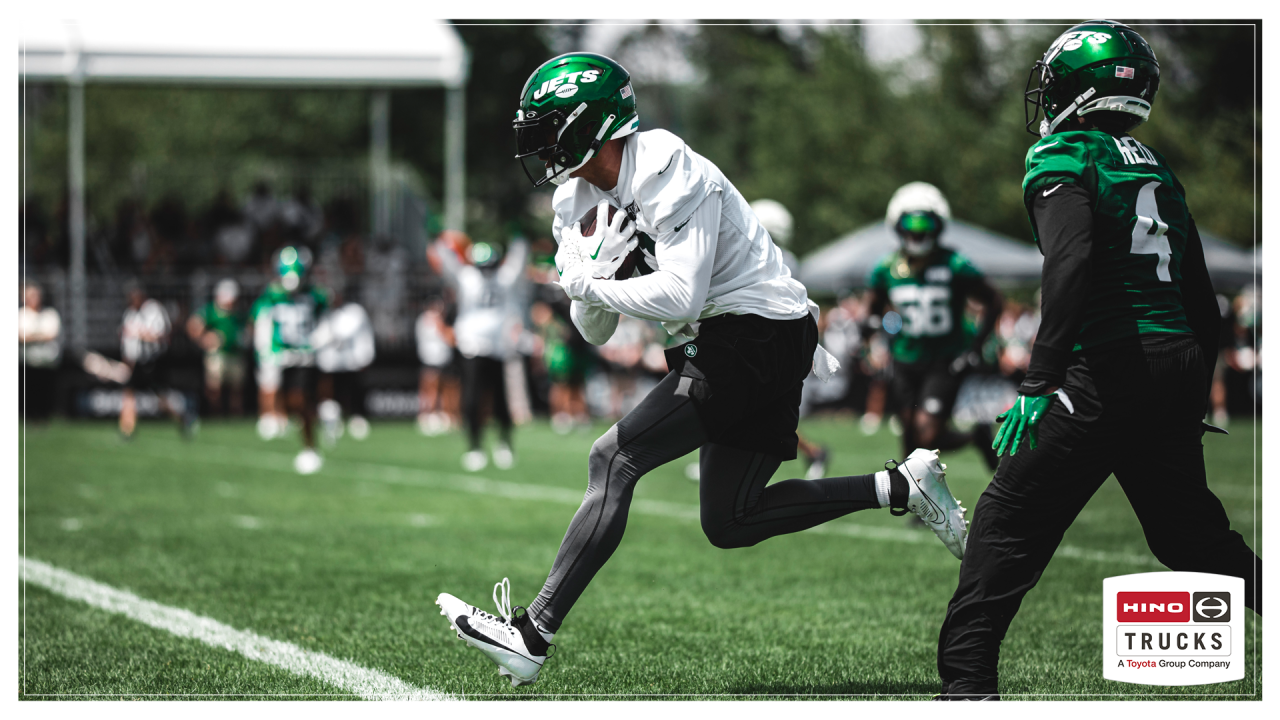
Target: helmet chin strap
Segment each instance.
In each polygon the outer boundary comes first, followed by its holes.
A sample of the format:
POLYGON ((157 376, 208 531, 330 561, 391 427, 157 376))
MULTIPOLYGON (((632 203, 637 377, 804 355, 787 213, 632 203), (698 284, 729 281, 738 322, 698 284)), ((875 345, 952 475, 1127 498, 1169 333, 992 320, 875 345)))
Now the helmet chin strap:
MULTIPOLYGON (((568 180, 570 175, 586 164, 594 155, 596 151, 600 146, 603 136, 616 118, 612 113, 605 120, 587 152, 584 155, 583 160, 573 167, 566 170, 555 164, 546 171, 550 181, 557 186, 562 185, 568 180)), ((569 123, 581 113, 586 107, 586 103, 582 103, 573 113, 561 132, 567 129, 569 123)))
POLYGON ((1040 131, 1042 137, 1047 137, 1055 132, 1058 125, 1070 117, 1075 110, 1096 93, 1095 88, 1091 87, 1075 99, 1073 103, 1068 106, 1050 123, 1047 118, 1041 122, 1040 131))

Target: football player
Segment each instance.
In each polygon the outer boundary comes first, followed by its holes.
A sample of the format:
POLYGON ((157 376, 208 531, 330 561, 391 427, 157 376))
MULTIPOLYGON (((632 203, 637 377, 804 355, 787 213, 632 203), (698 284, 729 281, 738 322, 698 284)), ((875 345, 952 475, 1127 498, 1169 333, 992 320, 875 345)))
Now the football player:
POLYGON ((326 292, 311 285, 307 278, 311 257, 309 248, 286 246, 277 253, 276 264, 278 279, 268 285, 251 309, 255 347, 261 357, 271 357, 279 371, 279 391, 283 392, 287 411, 299 416, 302 424, 303 448, 295 458, 294 467, 301 474, 313 474, 322 468, 322 459, 315 450, 316 391, 317 387, 316 353, 310 341, 318 319, 326 310, 329 304, 326 292))
POLYGON ((528 173, 534 184, 555 183, 553 232, 561 286, 572 301, 570 317, 588 341, 599 346, 613 336, 621 314, 662 323, 668 331, 689 341, 665 351, 669 373, 634 409, 596 441, 587 459, 588 490, 566 533, 544 587, 523 615, 512 611, 507 580, 495 585, 496 617, 445 593, 436 601, 460 637, 492 659, 515 686, 534 682, 565 616, 621 541, 635 484, 652 469, 700 449, 701 526, 711 543, 720 548, 750 547, 773 536, 800 531, 859 510, 884 507, 920 513, 956 558, 962 555, 965 539, 963 511, 948 489, 936 453, 918 449, 899 466, 868 475, 767 483, 783 461, 796 457, 798 412, 803 381, 813 367, 825 379, 839 366, 817 343, 817 329, 804 286, 789 276, 781 254, 737 190, 717 167, 668 131, 639 132, 635 97, 627 70, 609 58, 589 53, 572 53, 552 59, 533 72, 522 91, 515 123, 519 159, 537 158, 538 176, 528 173), (644 268, 621 280, 616 274, 634 252, 642 253, 644 268), (592 208, 598 213, 595 232, 584 237, 579 219, 592 208), (651 248, 642 247, 639 232, 651 239, 651 248))
POLYGON ((527 240, 513 239, 510 252, 504 258, 500 248, 481 242, 467 245, 470 264, 465 263, 448 244, 448 238, 442 238, 435 247, 435 256, 441 264, 444 279, 456 289, 458 309, 454 330, 458 352, 462 357, 462 406, 467 425, 469 448, 460 461, 466 471, 476 472, 487 467, 488 459, 482 448, 482 434, 484 419, 483 395, 491 396, 493 417, 498 421, 500 437, 491 454, 497 469, 510 469, 515 461, 512 445, 513 421, 508 400, 503 363, 512 350, 511 333, 512 317, 524 315, 517 289, 522 280, 529 252, 527 240))
POLYGON ((879 324, 891 335, 892 376, 890 388, 898 406, 903 452, 919 446, 951 451, 974 441, 993 471, 996 465, 989 425, 980 424, 967 434, 947 427, 961 382, 968 371, 980 364, 982 346, 994 328, 1003 306, 1000 294, 967 258, 937 242, 950 217, 949 203, 934 185, 914 181, 896 190, 889 203, 885 220, 900 240, 900 248, 887 256, 870 272, 870 316, 883 318, 879 324), (983 305, 983 315, 975 334, 966 333, 965 306, 971 296, 983 305), (897 317, 886 315, 886 307, 891 304, 897 317))
POLYGON ((1171 570, 1223 574, 1244 578, 1246 606, 1261 612, 1262 563, 1231 526, 1220 502, 1207 487, 1201 437, 1221 319, 1199 238, 1183 189, 1163 156, 1128 134, 1148 118, 1161 78, 1155 53, 1138 33, 1118 22, 1094 21, 1077 25, 1060 36, 1033 67, 1028 83, 1028 131, 1043 110, 1037 141, 1027 153, 1024 198, 1034 234, 1045 259, 1042 271, 1042 321, 1026 378, 995 439, 1001 457, 998 472, 979 500, 959 581, 940 634, 938 662, 945 698, 998 698, 997 667, 1000 644, 1025 594, 1036 584, 1070 524, 1100 485, 1113 473, 1132 504, 1154 556, 1171 570))

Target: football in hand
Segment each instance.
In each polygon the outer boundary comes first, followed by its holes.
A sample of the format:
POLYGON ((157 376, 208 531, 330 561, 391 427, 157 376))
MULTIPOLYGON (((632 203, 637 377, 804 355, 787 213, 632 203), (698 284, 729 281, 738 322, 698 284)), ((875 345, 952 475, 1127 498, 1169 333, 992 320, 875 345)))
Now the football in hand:
MULTIPOLYGON (((627 255, 615 275, 615 279, 620 280, 631 278, 636 268, 637 264, 643 257, 642 251, 638 247, 627 255)), ((597 215, 598 205, 592 207, 578 219, 583 237, 591 237, 595 234, 597 226, 597 215)), ((611 223, 620 209, 610 204, 608 208, 608 216, 607 223, 611 223)), ((625 229, 632 222, 629 217, 621 224, 621 229, 625 229)))

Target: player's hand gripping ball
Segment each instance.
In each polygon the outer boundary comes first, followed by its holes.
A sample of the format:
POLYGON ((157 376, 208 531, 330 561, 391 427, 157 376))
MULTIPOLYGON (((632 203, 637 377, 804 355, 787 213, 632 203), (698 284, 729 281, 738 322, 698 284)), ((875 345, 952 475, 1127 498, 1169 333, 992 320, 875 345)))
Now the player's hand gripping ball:
POLYGON ((559 284, 571 300, 583 300, 586 282, 588 278, 582 262, 580 246, 583 241, 580 224, 576 223, 562 230, 560 241, 554 260, 559 276, 559 284))
POLYGON ((1010 449, 1010 455, 1015 455, 1025 433, 1028 437, 1031 451, 1036 449, 1038 436, 1038 424, 1048 411, 1057 396, 1051 394, 1044 396, 1033 396, 1019 395, 1013 406, 995 418, 1003 423, 993 440, 992 448, 997 450, 997 456, 1003 455, 1006 448, 1010 449))
MULTIPOLYGON (((584 228, 580 245, 581 259, 590 277, 597 280, 614 279, 624 279, 621 271, 639 244, 635 224, 631 222, 628 215, 609 204, 607 200, 602 200, 596 207, 584 214, 578 224, 584 228), (605 223, 598 222, 602 215, 606 218, 605 223)), ((630 277, 631 272, 627 272, 625 277, 630 277)), ((634 261, 631 266, 634 270, 634 261)))

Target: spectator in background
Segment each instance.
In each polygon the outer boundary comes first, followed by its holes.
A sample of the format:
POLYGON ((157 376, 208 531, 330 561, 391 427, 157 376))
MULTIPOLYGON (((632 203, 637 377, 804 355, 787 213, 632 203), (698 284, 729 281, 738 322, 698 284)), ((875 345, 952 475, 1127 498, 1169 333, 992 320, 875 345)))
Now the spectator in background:
POLYGON ((19 323, 20 368, 23 372, 19 388, 20 412, 28 420, 43 421, 48 419, 53 409, 56 374, 61 358, 61 329, 60 316, 55 309, 43 305, 41 287, 29 281, 23 287, 23 306, 19 312, 19 323))
POLYGON ((376 336, 381 340, 393 343, 399 342, 403 334, 403 306, 406 294, 408 258, 404 247, 386 235, 375 238, 364 258, 364 271, 366 281, 363 285, 361 298, 371 317, 376 336))
POLYGON ((284 225, 306 242, 312 242, 319 237, 324 228, 324 218, 321 210, 312 197, 309 184, 301 182, 294 196, 287 199, 279 207, 279 216, 284 225))
POLYGON ((246 263, 252 255, 254 237, 252 228, 246 220, 240 210, 236 208, 229 190, 224 188, 219 191, 209 211, 207 218, 208 227, 213 237, 213 250, 216 263, 221 266, 238 266, 246 263))
POLYGON ((268 229, 279 219, 280 211, 280 206, 273 194, 269 184, 266 180, 260 179, 255 183, 249 196, 243 203, 243 216, 255 233, 260 233, 268 229))
POLYGON ((448 431, 452 424, 452 419, 444 407, 444 397, 443 376, 454 357, 453 347, 454 341, 453 329, 446 322, 446 306, 443 297, 435 296, 429 300, 426 308, 418 318, 415 326, 418 354, 422 367, 420 371, 418 429, 425 436, 436 436, 448 431))
POLYGON ((327 443, 334 444, 343 433, 343 418, 347 418, 347 429, 355 440, 362 441, 368 437, 371 428, 364 414, 364 391, 361 374, 375 359, 375 340, 372 326, 365 309, 355 302, 347 302, 345 291, 334 292, 332 309, 322 316, 312 335, 311 342, 316 351, 317 366, 324 375, 322 379, 324 401, 320 403, 319 414, 327 443))
POLYGON ((137 416, 137 392, 152 392, 156 394, 160 409, 174 419, 185 437, 189 437, 194 431, 196 414, 188 402, 179 407, 170 401, 169 393, 167 359, 171 328, 169 317, 161 303, 148 297, 142 285, 136 281, 130 281, 126 286, 127 308, 122 319, 121 334, 121 357, 131 371, 123 392, 119 426, 122 437, 126 440, 131 439, 136 428, 137 416))
POLYGON ((528 255, 528 242, 515 240, 504 263, 498 249, 486 243, 470 245, 469 258, 472 264, 467 264, 453 251, 453 245, 466 244, 452 238, 453 232, 446 232, 433 248, 446 280, 457 289, 458 315, 454 328, 458 351, 462 356, 463 384, 463 408, 468 427, 469 450, 462 458, 463 467, 472 473, 483 469, 488 461, 481 447, 482 416, 481 397, 487 390, 492 397, 492 412, 500 427, 500 441, 492 453, 495 467, 509 469, 515 461, 512 451, 512 420, 507 400, 504 361, 510 350, 507 346, 510 310, 509 297, 522 278, 528 255))
POLYGON ((184 242, 187 229, 187 216, 185 206, 181 199, 174 195, 167 195, 151 211, 152 240, 149 253, 141 269, 146 275, 171 273, 177 265, 180 245, 184 242))
POLYGON ((244 347, 245 317, 236 308, 240 288, 234 279, 225 278, 216 283, 213 301, 190 316, 187 325, 188 336, 204 351, 205 394, 211 412, 222 414, 227 410, 234 415, 242 414, 242 400, 245 371, 244 347), (228 403, 223 405, 223 389, 228 390, 228 403))

